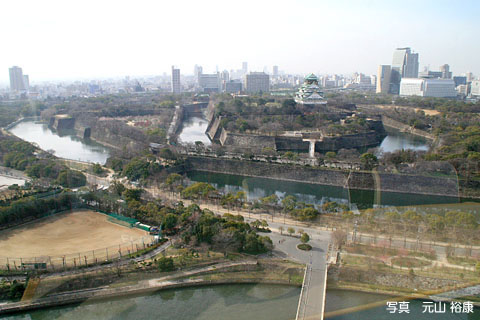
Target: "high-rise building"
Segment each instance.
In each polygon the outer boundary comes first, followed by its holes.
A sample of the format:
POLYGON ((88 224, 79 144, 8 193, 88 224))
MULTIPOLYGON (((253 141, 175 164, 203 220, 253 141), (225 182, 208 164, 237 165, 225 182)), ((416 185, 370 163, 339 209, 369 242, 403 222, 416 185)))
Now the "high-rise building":
POLYGON ((252 73, 246 75, 245 88, 247 93, 269 92, 270 90, 270 84, 269 75, 263 72, 250 72, 252 73))
POLYGON ((378 68, 377 78, 376 83, 376 92, 379 93, 385 93, 383 94, 389 93, 390 89, 391 66, 389 65, 380 65, 378 68))
POLYGON ((199 82, 198 81, 199 79, 199 75, 203 73, 203 69, 202 66, 196 65, 194 67, 194 73, 195 81, 199 82))
POLYGON ((29 76, 27 75, 23 75, 24 84, 26 92, 27 91, 29 91, 29 76))
POLYGON ((246 75, 248 71, 248 63, 246 62, 242 62, 242 71, 244 75, 246 75))
POLYGON ((178 69, 173 66, 172 65, 171 82, 171 87, 172 93, 176 94, 177 93, 181 93, 180 73, 180 69, 178 69))
POLYGON ((400 85, 401 78, 417 78, 419 65, 418 58, 418 53, 413 53, 409 47, 405 48, 397 48, 394 52, 391 69, 391 85, 390 89, 391 93, 398 94, 400 85))
POLYGON ((448 64, 443 64, 445 65, 440 66, 440 70, 442 73, 442 78, 445 79, 451 79, 452 77, 452 72, 450 72, 448 64))
POLYGON ((440 79, 418 78, 402 78, 400 86, 400 95, 405 96, 411 96, 434 97, 456 97, 457 93, 455 89, 455 82, 450 79, 440 79))
POLYGON ((279 71, 278 66, 274 65, 276 66, 273 66, 273 73, 272 73, 274 77, 278 76, 279 72, 277 71, 279 71))
POLYGON ((466 73, 465 74, 467 83, 472 82, 474 79, 473 74, 472 72, 468 72, 466 73))
POLYGON ((12 66, 14 67, 9 68, 10 83, 10 90, 14 92, 22 91, 26 90, 25 86, 23 73, 22 68, 21 68, 17 66, 12 66))

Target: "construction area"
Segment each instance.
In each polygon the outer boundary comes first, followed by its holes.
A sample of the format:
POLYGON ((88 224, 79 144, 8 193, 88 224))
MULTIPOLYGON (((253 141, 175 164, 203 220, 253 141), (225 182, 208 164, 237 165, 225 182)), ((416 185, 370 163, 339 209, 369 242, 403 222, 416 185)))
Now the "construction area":
POLYGON ((118 220, 109 215, 86 209, 81 209, 53 215, 18 227, 5 230, 0 232, 0 268, 12 270, 35 269, 62 269, 90 265, 100 263, 134 253, 155 243, 155 239, 142 229, 133 227, 124 221, 118 220))

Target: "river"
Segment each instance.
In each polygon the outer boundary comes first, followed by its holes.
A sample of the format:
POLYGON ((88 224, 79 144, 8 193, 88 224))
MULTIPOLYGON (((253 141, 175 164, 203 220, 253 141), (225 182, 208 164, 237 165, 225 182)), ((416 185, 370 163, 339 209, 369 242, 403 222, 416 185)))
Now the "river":
MULTIPOLYGON (((125 298, 111 299, 33 311, 2 317, 0 319, 18 320, 23 319, 57 319, 88 320, 93 319, 104 320, 142 319, 215 320, 225 319, 234 320, 295 320, 300 288, 280 285, 269 285, 237 284, 177 289, 162 291, 149 295, 142 295, 125 298)), ((479 319, 480 310, 475 309, 474 314, 452 315, 448 306, 446 314, 424 314, 421 300, 410 300, 409 315, 388 313, 385 302, 389 300, 389 296, 375 294, 341 290, 327 290, 326 301, 326 313, 352 307, 360 307, 377 302, 382 302, 378 306, 360 311, 351 311, 329 318, 335 320, 366 320, 405 319, 415 318, 420 320, 425 319, 479 319)))
POLYGON ((55 156, 67 159, 104 164, 109 156, 109 152, 107 148, 97 143, 81 139, 76 136, 73 130, 60 134, 50 128, 44 123, 31 120, 27 120, 19 123, 9 130, 13 134, 26 141, 37 144, 40 148, 46 151, 50 150, 54 151, 55 156))

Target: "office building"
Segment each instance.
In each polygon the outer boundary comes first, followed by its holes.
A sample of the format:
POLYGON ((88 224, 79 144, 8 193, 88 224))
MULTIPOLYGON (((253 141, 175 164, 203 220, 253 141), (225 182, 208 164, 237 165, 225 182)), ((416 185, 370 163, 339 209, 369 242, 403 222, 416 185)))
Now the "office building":
POLYGON ((21 68, 17 66, 12 66, 14 67, 9 68, 10 83, 10 90, 13 92, 25 91, 26 90, 25 86, 23 73, 22 68, 21 68))
POLYGON ((212 74, 200 74, 199 77, 199 85, 202 91, 202 92, 207 93, 216 92, 220 92, 222 87, 221 84, 221 80, 220 75, 219 73, 216 73, 212 74))
POLYGON ((476 96, 479 97, 480 95, 480 80, 473 80, 471 83, 471 87, 470 92, 472 96, 476 96))
POLYGON ((382 93, 386 94, 389 93, 390 89, 391 65, 380 65, 378 68, 377 78, 376 83, 376 93, 382 93))
POLYGON ((231 80, 225 83, 225 92, 230 93, 240 93, 242 90, 242 85, 241 81, 237 80, 231 80))
POLYGON ((242 71, 244 75, 246 75, 248 71, 248 63, 246 62, 242 62, 242 71))
POLYGON ((180 69, 178 69, 173 66, 172 65, 171 84, 171 89, 173 94, 181 93, 180 73, 180 69))
POLYGON ((246 75, 245 84, 245 89, 247 93, 251 93, 268 92, 270 91, 270 84, 269 75, 263 72, 250 72, 252 73, 246 75))
POLYGON ((29 76, 27 75, 23 75, 24 85, 26 91, 29 91, 29 76))
POLYGON ((443 64, 445 65, 440 66, 440 72, 442 73, 442 77, 440 78, 447 79, 451 79, 452 77, 452 72, 450 72, 448 64, 443 64))
POLYGON ((402 78, 400 85, 400 96, 411 96, 434 97, 456 97, 457 93, 455 89, 455 84, 453 80, 449 79, 439 79, 417 78, 402 78))
POLYGON ((273 66, 273 73, 272 73, 274 77, 278 76, 279 72, 278 66, 273 66))
POLYGON ((455 86, 464 85, 468 84, 467 83, 467 78, 464 76, 454 76, 453 79, 455 83, 455 86))
POLYGON ((420 78, 443 78, 443 74, 442 71, 432 71, 425 68, 424 71, 420 72, 419 75, 420 78))
POLYGON ((418 53, 413 53, 409 47, 404 48, 397 48, 394 52, 391 68, 391 85, 390 89, 391 93, 398 94, 399 90, 400 82, 402 78, 418 78, 418 69, 419 65, 418 58, 419 57, 418 53))
POLYGON ((202 66, 196 65, 194 67, 194 72, 195 82, 196 80, 198 84, 199 76, 199 75, 203 73, 203 69, 202 66))

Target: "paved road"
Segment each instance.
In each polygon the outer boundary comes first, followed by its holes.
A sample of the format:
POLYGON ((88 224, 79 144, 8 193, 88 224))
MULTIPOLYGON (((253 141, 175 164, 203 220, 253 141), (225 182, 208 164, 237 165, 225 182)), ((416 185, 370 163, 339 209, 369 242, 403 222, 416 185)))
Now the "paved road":
MULTIPOLYGON (((300 243, 299 238, 284 235, 274 232, 269 235, 275 246, 274 253, 280 256, 284 256, 306 264, 307 268, 306 277, 302 294, 300 298, 299 305, 300 305, 297 319, 323 319, 326 283, 326 262, 328 247, 330 236, 329 232, 306 228, 301 228, 310 235, 311 239, 309 243, 313 248, 310 252, 299 250, 296 246, 300 243)), ((277 230, 278 226, 275 222, 269 225, 273 231, 277 230)))

